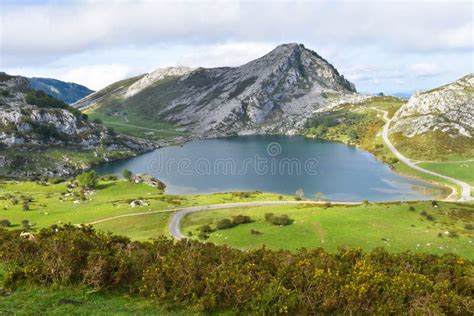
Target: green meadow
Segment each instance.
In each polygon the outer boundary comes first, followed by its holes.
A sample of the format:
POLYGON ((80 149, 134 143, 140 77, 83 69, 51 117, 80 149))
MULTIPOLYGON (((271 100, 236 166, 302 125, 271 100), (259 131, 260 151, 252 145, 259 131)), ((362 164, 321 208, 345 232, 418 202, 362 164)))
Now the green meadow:
POLYGON ((309 248, 321 247, 329 251, 336 251, 338 247, 359 247, 367 251, 379 247, 384 247, 389 251, 398 252, 407 250, 440 254, 451 252, 470 259, 474 259, 474 230, 469 229, 474 223, 474 206, 470 204, 460 204, 439 202, 437 207, 432 206, 430 202, 411 202, 409 203, 385 203, 351 206, 335 206, 328 207, 308 205, 293 205, 271 206, 210 211, 189 214, 183 222, 182 231, 197 238, 201 226, 209 224, 214 231, 209 234, 209 241, 218 244, 224 244, 241 249, 254 249, 264 246, 270 249, 282 249, 295 250, 302 247, 309 248), (216 223, 225 218, 231 219, 236 215, 246 215, 253 219, 251 223, 243 224, 227 229, 216 230, 216 223), (265 213, 287 214, 294 222, 287 226, 274 225, 264 220, 265 213), (420 214, 425 211, 430 217, 420 214))
POLYGON ((15 182, 11 181, 0 183, 0 220, 8 220, 11 224, 10 228, 19 228, 25 220, 30 221, 34 229, 67 223, 78 224, 85 224, 111 217, 127 214, 163 211, 165 212, 135 217, 128 217, 100 223, 96 225, 97 228, 142 240, 167 234, 167 222, 173 210, 182 207, 197 205, 217 204, 230 202, 278 200, 280 195, 269 193, 254 192, 246 193, 220 193, 201 195, 185 195, 181 196, 165 194, 159 190, 144 184, 136 184, 123 180, 102 180, 95 189, 82 200, 78 196, 79 188, 68 188, 68 183, 50 184, 42 184, 34 182, 15 182), (142 200, 148 205, 132 207, 129 203, 134 200, 142 200), (23 210, 23 203, 25 199, 32 200, 28 204, 30 210, 23 210))

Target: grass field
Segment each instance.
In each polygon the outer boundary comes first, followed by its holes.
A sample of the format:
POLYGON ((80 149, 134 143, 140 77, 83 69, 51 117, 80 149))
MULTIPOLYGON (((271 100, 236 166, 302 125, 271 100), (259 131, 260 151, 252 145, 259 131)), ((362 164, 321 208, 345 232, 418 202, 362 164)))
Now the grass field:
POLYGON ((253 222, 248 224, 242 224, 232 228, 214 231, 209 236, 209 241, 218 244, 225 244, 242 249, 253 249, 265 246, 271 249, 282 249, 295 250, 302 247, 310 248, 321 247, 329 251, 335 251, 339 246, 359 247, 365 250, 370 250, 376 247, 384 247, 390 251, 400 251, 411 250, 417 252, 427 252, 439 254, 452 252, 474 260, 474 231, 465 228, 466 224, 474 224, 474 206, 467 204, 439 203, 439 207, 433 207, 430 202, 406 203, 375 204, 355 206, 334 206, 327 208, 320 206, 271 206, 210 211, 190 214, 184 219, 182 229, 183 233, 192 232, 195 239, 201 225, 209 225, 214 229, 219 220, 240 214, 250 216, 253 222), (286 214, 295 222, 287 226, 275 226, 265 221, 264 214, 270 212, 277 215, 286 214), (430 220, 420 214, 423 210, 435 218, 430 220), (262 234, 252 234, 250 230, 256 230, 262 234), (410 210, 411 205, 415 210, 410 210))
POLYGON ((453 177, 468 183, 474 186, 474 160, 469 162, 423 162, 418 164, 420 167, 437 172, 438 173, 453 177))
POLYGON ((134 113, 129 111, 126 113, 118 113, 100 112, 92 110, 86 112, 91 119, 100 119, 105 126, 112 128, 122 133, 141 138, 155 140, 170 139, 181 136, 189 136, 190 132, 181 131, 171 124, 156 120, 147 120, 140 116, 134 113))
MULTIPOLYGON (((98 220, 119 215, 151 211, 168 210, 186 206, 216 204, 230 202, 265 200, 277 200, 279 195, 268 193, 260 193, 256 192, 248 194, 230 193, 221 193, 202 195, 192 195, 180 196, 164 194, 156 189, 144 184, 134 184, 127 181, 119 180, 117 181, 101 181, 91 195, 87 195, 87 200, 81 201, 76 195, 79 189, 68 190, 66 183, 43 185, 33 182, 4 182, 0 184, 0 221, 5 219, 11 222, 13 228, 18 228, 23 220, 28 220, 36 228, 47 227, 54 224, 68 223, 77 224, 85 224, 98 220), (144 200, 149 206, 135 207, 130 207, 130 201, 135 199, 144 200), (32 200, 29 204, 30 211, 23 211, 23 198, 28 198, 32 200)), ((133 217, 97 224, 97 228, 125 235, 137 239, 146 239, 166 234, 167 220, 171 214, 158 214, 147 216, 133 217)))

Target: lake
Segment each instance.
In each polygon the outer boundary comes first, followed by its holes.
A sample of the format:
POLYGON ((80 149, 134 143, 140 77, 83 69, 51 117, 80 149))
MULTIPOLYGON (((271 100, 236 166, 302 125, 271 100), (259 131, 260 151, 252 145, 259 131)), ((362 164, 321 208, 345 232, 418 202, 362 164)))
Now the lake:
POLYGON ((396 173, 369 153, 343 144, 310 139, 299 136, 241 136, 235 137, 191 141, 181 146, 162 148, 130 159, 106 163, 94 169, 100 174, 121 174, 123 169, 128 169, 134 173, 145 173, 155 176, 167 185, 166 192, 174 194, 189 194, 234 191, 253 191, 258 190, 293 195, 297 192, 307 198, 315 198, 316 194, 325 199, 335 201, 359 201, 363 200, 376 201, 430 199, 441 194, 440 188, 422 181, 402 176, 396 173))

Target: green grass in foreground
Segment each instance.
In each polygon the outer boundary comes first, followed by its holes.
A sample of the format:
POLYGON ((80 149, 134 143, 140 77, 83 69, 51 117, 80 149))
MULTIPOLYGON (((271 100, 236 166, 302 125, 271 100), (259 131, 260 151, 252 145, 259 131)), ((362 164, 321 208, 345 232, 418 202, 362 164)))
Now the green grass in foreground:
POLYGON ((474 224, 474 206, 469 204, 439 203, 439 207, 435 208, 428 202, 376 204, 353 206, 334 206, 327 208, 320 206, 271 206, 210 211, 190 214, 184 220, 182 229, 185 233, 192 232, 195 239, 201 226, 209 224, 213 229, 219 220, 240 214, 250 216, 254 222, 240 225, 230 229, 218 230, 210 234, 209 241, 218 244, 225 244, 242 249, 253 249, 265 246, 271 249, 284 249, 295 250, 302 247, 311 248, 321 247, 329 251, 335 251, 339 246, 360 247, 367 251, 377 247, 384 247, 389 251, 396 252, 410 250, 417 252, 426 252, 438 254, 453 252, 469 259, 474 259, 474 231, 465 229, 466 224, 474 224), (271 212, 275 214, 286 214, 295 221, 290 226, 278 226, 272 225, 264 220, 264 214, 271 212), (431 221, 420 215, 424 210, 433 216, 435 220, 431 221), (450 237, 445 232, 455 232, 458 237, 450 237), (263 233, 259 235, 251 234, 252 229, 263 233), (413 211, 409 210, 410 205, 414 207, 413 211))
POLYGON ((0 266, 0 291, 4 291, 0 294, 0 315, 109 315, 182 315, 199 314, 181 309, 167 309, 160 305, 154 300, 136 296, 127 295, 120 293, 93 292, 89 288, 83 287, 55 287, 23 286, 12 291, 2 290, 5 276, 5 272, 0 266))
MULTIPOLYGON (((229 193, 221 193, 201 195, 188 195, 182 196, 163 194, 158 190, 144 184, 135 184, 122 180, 116 181, 101 181, 98 186, 91 195, 87 195, 86 201, 82 201, 73 196, 79 189, 67 190, 66 183, 43 185, 33 182, 15 182, 11 181, 0 183, 0 220, 7 219, 12 223, 13 228, 18 228, 23 220, 27 220, 34 224, 36 228, 47 227, 54 224, 68 223, 77 224, 86 224, 97 220, 125 214, 174 209, 187 206, 198 205, 216 204, 230 202, 265 200, 278 200, 279 195, 270 193, 259 193, 255 192, 246 196, 229 193), (129 202, 134 199, 142 199, 147 202, 149 206, 137 207, 131 207, 129 202), (22 211, 22 197, 29 197, 33 199, 29 204, 30 211, 22 211), (15 205, 14 199, 18 201, 15 205)), ((162 213, 157 215, 124 218, 97 224, 97 228, 106 230, 121 234, 137 239, 146 239, 159 236, 167 233, 167 222, 171 213, 162 213)))

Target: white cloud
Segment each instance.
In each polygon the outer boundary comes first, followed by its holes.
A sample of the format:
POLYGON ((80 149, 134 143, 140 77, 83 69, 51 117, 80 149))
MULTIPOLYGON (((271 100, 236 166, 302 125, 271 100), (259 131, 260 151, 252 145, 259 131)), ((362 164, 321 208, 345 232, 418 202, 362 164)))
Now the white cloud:
POLYGON ((408 1, 214 1, 207 0, 191 1, 122 0, 52 1, 33 4, 0 0, 0 69, 15 74, 50 77, 77 82, 98 89, 116 80, 161 67, 177 65, 215 67, 240 65, 263 55, 279 44, 285 42, 299 42, 316 51, 332 63, 361 90, 376 90, 397 84, 411 90, 447 82, 474 70, 472 55, 474 47, 472 2, 408 1))
POLYGON ((186 53, 178 58, 177 64, 196 67, 199 66, 208 67, 231 66, 239 66, 264 55, 275 48, 275 44, 255 42, 238 42, 236 43, 228 43, 205 45, 200 45, 192 48, 186 53))
POLYGON ((58 75, 62 80, 72 82, 78 82, 94 90, 98 90, 110 84, 128 77, 132 75, 132 70, 128 66, 120 64, 106 64, 104 65, 91 65, 74 68, 67 70, 62 74, 58 75))
POLYGON ((438 65, 431 63, 416 63, 408 66, 408 70, 412 72, 414 76, 433 76, 438 75, 442 72, 438 65))
POLYGON ((77 53, 87 49, 113 47, 124 45, 149 45, 153 43, 210 44, 228 41, 237 42, 284 42, 293 41, 318 43, 321 47, 337 42, 339 48, 353 45, 377 45, 390 49, 410 51, 467 49, 474 49, 472 2, 411 2, 383 1, 379 2, 343 1, 295 1, 261 2, 233 1, 108 1, 72 1, 68 3, 54 2, 42 5, 3 5, 1 13, 1 23, 0 42, 2 46, 2 59, 21 63, 38 56, 47 57, 77 53))

